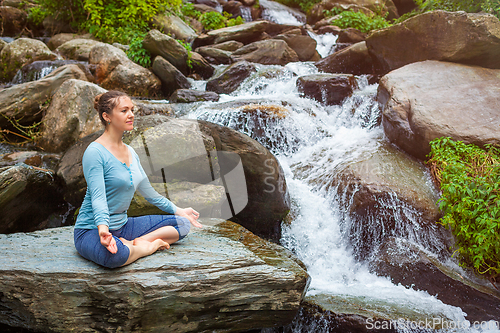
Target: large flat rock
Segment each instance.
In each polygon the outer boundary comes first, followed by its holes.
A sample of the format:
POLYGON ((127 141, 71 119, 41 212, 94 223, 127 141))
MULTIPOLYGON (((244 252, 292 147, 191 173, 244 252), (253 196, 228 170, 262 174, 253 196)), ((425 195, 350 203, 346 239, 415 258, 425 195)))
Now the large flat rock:
POLYGON ((205 228, 193 232, 169 249, 139 260, 131 265, 113 270, 104 268, 84 259, 77 254, 73 244, 73 227, 66 227, 27 233, 0 235, 0 323, 42 331, 61 332, 117 331, 126 332, 185 332, 240 331, 282 325, 291 322, 297 311, 310 279, 299 261, 293 258, 284 248, 257 237, 239 225, 222 220, 209 219, 203 221, 205 228))
POLYGON ((430 150, 429 142, 437 138, 445 136, 457 140, 482 146, 489 144, 500 145, 500 110, 498 106, 500 90, 500 70, 465 65, 446 62, 428 60, 408 65, 393 71, 383 77, 380 81, 377 99, 383 106, 383 124, 385 132, 389 140, 410 154, 420 159, 425 159, 430 150))

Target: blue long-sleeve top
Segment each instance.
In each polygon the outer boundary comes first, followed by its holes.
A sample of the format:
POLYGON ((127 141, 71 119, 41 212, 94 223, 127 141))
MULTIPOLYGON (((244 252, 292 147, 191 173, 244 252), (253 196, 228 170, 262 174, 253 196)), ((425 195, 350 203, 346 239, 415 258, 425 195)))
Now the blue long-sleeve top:
POLYGON ((129 167, 119 160, 102 145, 93 141, 87 148, 82 159, 83 172, 87 183, 87 190, 75 224, 75 228, 88 229, 95 229, 99 225, 107 225, 111 231, 121 228, 127 221, 127 211, 136 190, 148 201, 167 213, 174 214, 177 208, 173 203, 153 189, 140 163, 139 157, 133 148, 127 145, 132 155, 132 161, 129 167))

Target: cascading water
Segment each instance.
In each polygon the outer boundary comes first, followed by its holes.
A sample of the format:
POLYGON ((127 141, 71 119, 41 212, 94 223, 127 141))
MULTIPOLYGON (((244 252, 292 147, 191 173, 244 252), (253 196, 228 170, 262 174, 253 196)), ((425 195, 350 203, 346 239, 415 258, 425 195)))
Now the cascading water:
POLYGON ((304 14, 297 10, 292 9, 277 2, 268 0, 260 0, 259 3, 263 10, 262 14, 262 18, 269 21, 281 24, 297 25, 301 25, 305 24, 306 20, 305 14, 304 14))
POLYGON ((245 22, 249 22, 253 21, 251 12, 251 8, 247 6, 241 6, 240 9, 241 15, 243 19, 245 22))
MULTIPOLYGON (((285 66, 259 66, 259 71, 243 83, 238 90, 229 95, 222 95, 218 103, 202 103, 185 116, 189 118, 207 120, 244 132, 270 149, 278 158, 284 170, 292 204, 291 213, 292 221, 283 227, 282 244, 295 253, 305 263, 312 280, 305 299, 320 304, 329 304, 333 312, 351 311, 370 317, 390 318, 395 321, 401 318, 412 322, 430 318, 439 318, 466 326, 468 322, 463 311, 459 308, 445 304, 425 291, 420 291, 394 284, 387 278, 378 276, 370 272, 366 262, 357 259, 352 240, 352 219, 347 212, 350 199, 331 185, 334 178, 348 165, 374 152, 386 143, 383 131, 379 125, 380 111, 375 99, 377 85, 369 85, 365 77, 358 78, 359 89, 340 106, 324 106, 307 98, 300 97, 296 88, 297 76, 316 73, 317 69, 310 63, 291 63, 285 66), (250 104, 269 105, 268 109, 286 109, 287 117, 277 117, 265 111, 249 114, 241 106, 250 104)), ((431 241, 437 237, 432 229, 428 230, 429 236, 423 240, 419 235, 417 223, 411 223, 419 218, 418 214, 395 197, 379 203, 391 206, 394 210, 397 221, 394 236, 415 245, 437 258, 444 245, 431 241)), ((329 329, 316 322, 313 327, 305 327, 298 324, 290 330, 297 332, 311 331, 327 333, 329 329)), ((398 328, 399 332, 426 331, 419 328, 415 330, 402 324, 398 328)), ((471 329, 464 329, 459 332, 479 332, 471 329)), ((204 85, 198 84, 197 89, 204 89, 204 85)))
POLYGON ((324 58, 334 52, 337 39, 338 39, 338 35, 335 35, 331 33, 321 34, 316 34, 310 31, 308 31, 309 36, 314 39, 315 39, 317 43, 317 47, 316 48, 321 57, 324 58))

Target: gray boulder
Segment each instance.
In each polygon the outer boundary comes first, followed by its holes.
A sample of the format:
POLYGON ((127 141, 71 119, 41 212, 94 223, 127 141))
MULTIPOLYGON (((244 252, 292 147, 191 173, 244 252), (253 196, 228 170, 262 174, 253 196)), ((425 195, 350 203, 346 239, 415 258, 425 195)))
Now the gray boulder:
POLYGON ((270 39, 255 42, 244 46, 233 52, 232 56, 235 61, 246 61, 258 63, 266 65, 285 65, 290 62, 296 62, 300 60, 296 52, 288 46, 287 42, 282 40, 270 39))
POLYGON ((156 15, 153 19, 153 24, 166 34, 168 34, 175 39, 180 39, 186 41, 192 41, 197 37, 197 33, 188 25, 181 19, 177 16, 172 13, 161 13, 156 15))
POLYGON ((177 40, 155 29, 149 31, 143 40, 143 46, 151 53, 153 57, 157 56, 161 56, 184 74, 188 72, 187 68, 188 52, 177 40))
POLYGON ((216 102, 220 99, 218 93, 195 90, 187 89, 178 89, 170 96, 169 100, 173 103, 190 103, 204 101, 211 101, 216 102))
POLYGON ((0 114, 3 115, 0 119, 0 127, 7 128, 11 125, 7 118, 19 120, 20 123, 30 125, 34 122, 42 120, 42 113, 40 112, 42 107, 47 107, 52 96, 62 83, 70 79, 86 80, 86 74, 76 65, 65 65, 55 70, 50 74, 39 80, 13 86, 0 91, 0 114))
POLYGON ((452 63, 433 61, 424 61, 405 66, 386 75, 381 79, 377 96, 378 101, 383 105, 383 116, 382 121, 385 132, 389 140, 411 155, 423 160, 430 151, 429 141, 443 136, 481 146, 488 144, 500 145, 500 112, 498 106, 498 97, 500 93, 500 70, 489 69, 452 63))
POLYGON ((249 62, 245 61, 241 61, 231 65, 225 69, 222 73, 215 77, 209 80, 206 85, 206 90, 215 92, 219 94, 229 94, 235 91, 244 80, 248 78, 251 74, 256 72, 257 70, 255 65, 249 62))
POLYGON ((73 229, 68 227, 45 230, 29 234, 0 235, 0 250, 4 255, 0 258, 2 306, 3 310, 0 314, 0 322, 7 325, 40 331, 66 332, 70 330, 75 332, 98 331, 157 332, 166 329, 170 332, 243 331, 286 325, 293 320, 309 282, 309 277, 299 261, 281 246, 262 240, 238 225, 221 220, 201 220, 206 226, 200 230, 194 230, 184 239, 166 250, 141 259, 131 265, 113 270, 102 268, 78 255, 73 245, 73 229))
POLYGON ((43 221, 52 213, 58 210, 63 201, 54 177, 55 172, 34 167, 22 163, 13 166, 0 168, 0 212, 0 233, 9 233, 23 231, 31 231, 39 229, 43 221))
POLYGON ((58 47, 55 51, 63 56, 64 58, 69 59, 83 61, 89 61, 89 57, 91 49, 95 46, 103 43, 90 39, 75 38, 77 39, 72 39, 64 43, 58 47))
POLYGON ((38 60, 54 60, 59 57, 54 53, 42 42, 38 40, 27 38, 19 38, 8 44, 3 47, 0 53, 0 57, 2 66, 0 68, 0 78, 6 81, 10 81, 21 67, 26 64, 38 60))
POLYGON ((500 68, 500 21, 491 14, 473 14, 462 12, 447 12, 439 10, 421 14, 391 27, 372 32, 366 41, 369 51, 381 65, 385 73, 411 63, 427 60, 436 60, 460 63, 491 68, 500 68))
POLYGON ((157 56, 154 60, 152 68, 153 73, 157 75, 161 81, 163 94, 168 97, 177 89, 188 89, 192 86, 185 76, 175 67, 171 63, 160 56, 157 56))
POLYGON ((121 90, 132 96, 141 96, 145 97, 158 95, 161 87, 161 82, 151 71, 141 66, 136 64, 128 58, 124 51, 111 45, 103 43, 99 43, 91 49, 89 57, 89 63, 97 65, 96 74, 96 81, 102 87, 109 90, 121 90))
POLYGON ((63 152, 75 143, 77 140, 102 129, 102 125, 97 112, 94 108, 94 98, 99 94, 106 92, 106 90, 92 83, 85 81, 70 79, 63 83, 55 93, 43 119, 42 127, 38 143, 45 151, 52 152, 63 152))
POLYGON ((297 79, 297 86, 298 90, 303 96, 307 96, 327 105, 336 105, 341 104, 344 99, 352 95, 354 89, 358 87, 354 75, 348 74, 332 74, 324 73, 322 74, 313 74, 302 76, 297 79))

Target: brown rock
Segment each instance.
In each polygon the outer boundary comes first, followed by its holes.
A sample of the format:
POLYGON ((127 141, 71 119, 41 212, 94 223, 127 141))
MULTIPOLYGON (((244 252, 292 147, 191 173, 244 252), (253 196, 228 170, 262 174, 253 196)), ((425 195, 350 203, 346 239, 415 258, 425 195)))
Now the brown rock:
POLYGON ((460 63, 491 68, 500 68, 500 21, 494 16, 487 14, 470 14, 462 12, 447 12, 438 10, 418 15, 388 28, 373 32, 366 41, 369 51, 380 63, 385 73, 411 63, 426 60, 436 60, 460 63))
POLYGON ((241 16, 241 9, 240 9, 243 5, 241 2, 233 0, 229 0, 226 4, 223 5, 223 11, 224 11, 232 15, 231 17, 234 18, 238 16, 241 16))
POLYGON ((221 50, 233 52, 240 48, 244 46, 244 44, 240 42, 236 41, 228 41, 217 44, 214 44, 209 47, 220 49, 221 50))
POLYGON ((342 29, 337 26, 331 25, 320 26, 317 32, 319 34, 325 34, 329 33, 334 35, 338 35, 342 29))
POLYGON ((217 65, 220 64, 228 64, 232 63, 232 56, 231 58, 232 53, 229 51, 227 51, 209 46, 202 46, 204 47, 200 47, 195 50, 197 52, 210 62, 217 65))
POLYGON ((334 53, 316 62, 315 65, 320 71, 330 73, 347 73, 357 75, 378 73, 378 69, 374 63, 372 58, 368 52, 365 42, 359 42, 334 53))
POLYGON ((54 50, 56 49, 63 44, 74 39, 91 39, 92 35, 88 34, 81 35, 73 33, 59 33, 61 34, 57 34, 50 38, 50 39, 47 43, 47 47, 48 45, 49 49, 54 50))
POLYGON ((352 95, 353 91, 357 86, 357 85, 354 75, 344 74, 312 74, 299 77, 297 81, 297 87, 299 92, 303 95, 314 99, 321 103, 328 105, 334 105, 341 104, 344 99, 352 95))
POLYGON ((255 65, 246 61, 241 61, 231 65, 227 68, 220 74, 216 77, 208 81, 206 85, 206 90, 215 92, 219 94, 229 94, 235 91, 243 81, 247 78, 253 73, 257 71, 255 65))
POLYGON ((285 41, 289 47, 295 51, 298 57, 299 61, 309 61, 317 54, 316 49, 317 43, 314 39, 307 35, 295 34, 291 34, 289 31, 288 33, 274 37, 274 39, 280 39, 285 41))
POLYGON ((169 100, 173 103, 190 103, 204 101, 212 101, 216 102, 220 99, 218 93, 195 90, 187 89, 178 89, 170 96, 169 100))
POLYGON ((255 41, 260 40, 262 33, 265 32, 269 24, 267 21, 255 21, 240 25, 214 30, 207 33, 208 37, 212 37, 215 44, 220 43, 231 40, 238 41, 247 44, 255 41))
POLYGON ((335 7, 339 7, 345 10, 349 10, 352 9, 356 11, 361 10, 363 11, 368 10, 371 12, 381 12, 384 16, 387 12, 387 19, 390 20, 399 17, 397 9, 392 0, 322 0, 321 2, 313 6, 308 15, 306 23, 313 24, 324 18, 324 10, 330 10, 335 7))
POLYGON ((342 29, 339 34, 337 41, 337 43, 356 43, 361 42, 366 40, 367 34, 366 34, 362 32, 357 29, 352 28, 348 28, 346 29, 342 29))
POLYGON ((0 7, 0 23, 2 27, 2 35, 18 35, 23 31, 26 26, 27 22, 27 13, 20 9, 4 5, 0 7))
POLYGON ((430 150, 429 143, 433 139, 445 136, 457 140, 482 146, 486 144, 493 144, 500 145, 500 112, 498 106, 498 97, 500 93, 500 70, 496 70, 451 63, 434 61, 424 61, 405 66, 384 76, 380 81, 377 99, 383 106, 383 122, 384 130, 389 140, 410 154, 420 159, 425 159, 430 150))
POLYGON ((154 96, 159 93, 161 86, 161 81, 151 71, 140 66, 131 61, 123 51, 111 45, 103 43, 99 43, 91 49, 89 57, 89 63, 97 65, 96 74, 96 80, 99 85, 106 89, 112 89, 125 91, 132 96, 154 96))
POLYGON ((56 48, 56 52, 62 55, 64 58, 69 59, 83 61, 89 61, 90 52, 94 46, 103 43, 90 39, 85 39, 75 38, 77 39, 72 39, 56 48))
POLYGON ((180 89, 187 89, 191 87, 191 85, 185 76, 176 68, 166 60, 160 56, 157 56, 154 60, 152 68, 153 72, 160 78, 162 90, 165 96, 170 96, 175 90, 180 89))
POLYGON ((299 61, 298 55, 293 49, 289 47, 285 41, 270 39, 251 43, 239 49, 232 54, 234 60, 239 61, 246 60, 244 61, 254 62, 267 65, 284 65, 290 62, 295 62, 299 61))
POLYGON ((188 52, 178 41, 173 38, 155 29, 149 31, 147 35, 144 37, 143 44, 144 48, 148 50, 152 55, 154 57, 158 55, 162 57, 178 69, 184 74, 188 72, 187 68, 188 52))
POLYGON ((215 70, 215 68, 202 56, 199 53, 195 52, 191 52, 191 58, 192 72, 193 70, 195 75, 196 74, 200 75, 205 80, 210 78, 213 74, 215 70))

